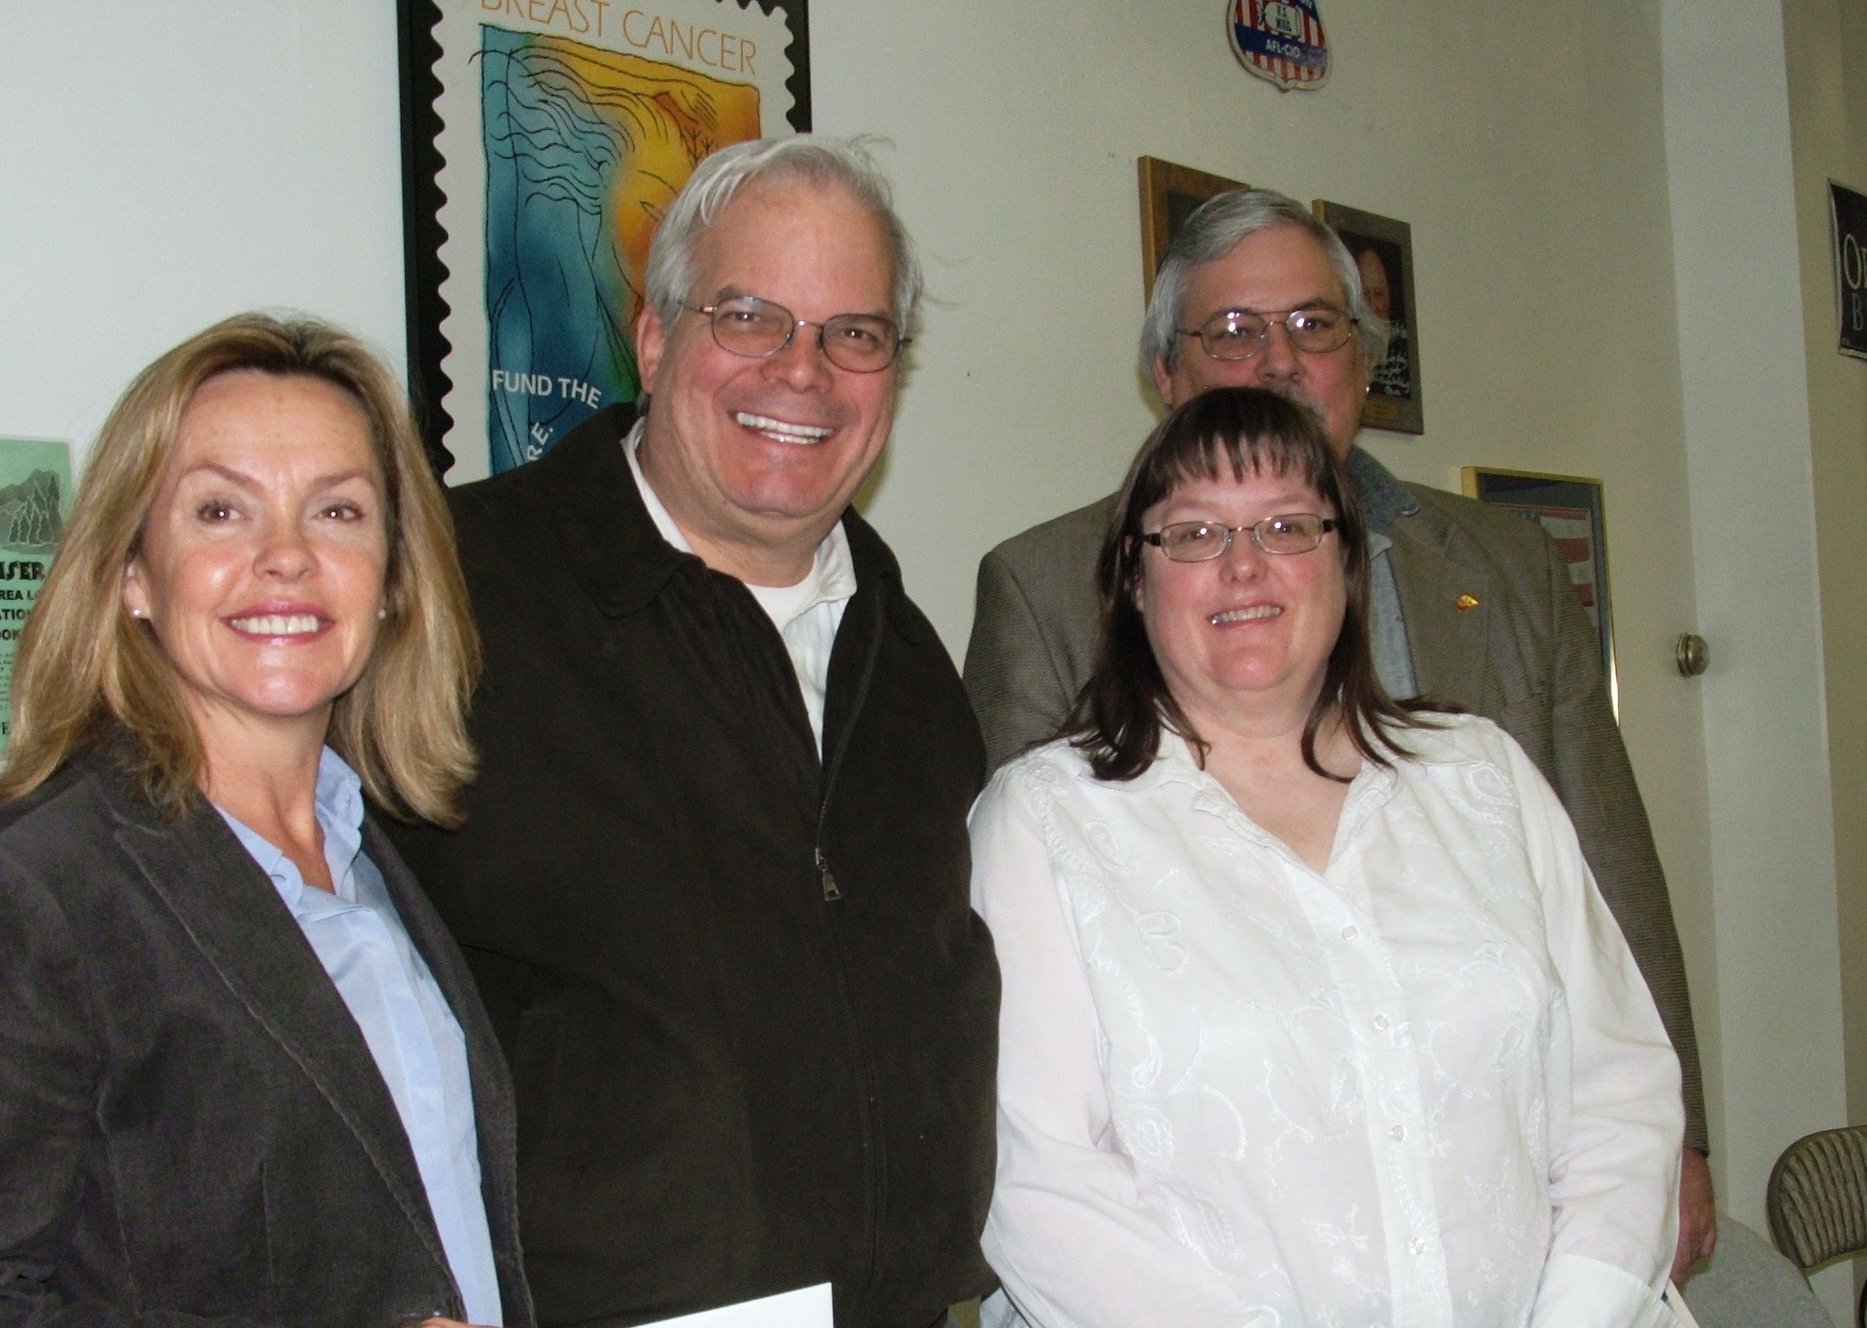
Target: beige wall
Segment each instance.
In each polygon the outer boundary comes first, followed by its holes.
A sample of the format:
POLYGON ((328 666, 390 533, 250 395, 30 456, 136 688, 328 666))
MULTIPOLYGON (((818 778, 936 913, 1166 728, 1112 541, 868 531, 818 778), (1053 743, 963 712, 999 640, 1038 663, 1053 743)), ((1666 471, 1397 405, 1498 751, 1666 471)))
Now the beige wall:
POLYGON ((1784 6, 1798 231, 1802 250, 1801 268, 1826 687, 1828 758, 1832 783, 1849 1118, 1867 1121, 1867 616, 1867 363, 1837 354, 1834 268, 1827 191, 1830 179, 1867 193, 1867 7, 1856 0, 1789 0, 1784 6))
POLYGON ((1821 748, 1821 668, 1800 292, 1781 14, 1745 0, 1670 0, 1665 6, 1666 125, 1695 564, 1702 631, 1712 644, 1712 667, 1703 680, 1721 1053, 1725 1070, 1724 1196, 1746 1214, 1757 1211, 1768 1166, 1781 1144, 1841 1111, 1831 812, 1821 748), (1788 514, 1754 538, 1737 537, 1759 509, 1788 514), (1775 1035, 1793 1011, 1800 1014, 1803 1037, 1775 1035), (1730 335, 1734 312, 1744 332, 1730 335))

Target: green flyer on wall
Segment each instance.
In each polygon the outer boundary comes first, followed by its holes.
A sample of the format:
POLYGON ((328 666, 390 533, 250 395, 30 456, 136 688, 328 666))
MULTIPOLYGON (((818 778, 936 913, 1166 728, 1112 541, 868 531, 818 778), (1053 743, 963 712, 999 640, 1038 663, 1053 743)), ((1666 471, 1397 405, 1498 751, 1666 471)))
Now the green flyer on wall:
POLYGON ((0 753, 4 751, 11 724, 11 679, 21 631, 49 567, 70 505, 71 483, 70 449, 68 442, 0 437, 0 753))

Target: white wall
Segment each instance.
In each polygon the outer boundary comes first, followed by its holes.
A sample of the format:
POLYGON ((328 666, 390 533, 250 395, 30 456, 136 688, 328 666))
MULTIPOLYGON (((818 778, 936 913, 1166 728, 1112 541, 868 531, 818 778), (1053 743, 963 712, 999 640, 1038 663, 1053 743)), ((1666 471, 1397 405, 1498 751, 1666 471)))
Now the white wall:
POLYGON ((7 5, 0 51, 0 389, 0 434, 70 438, 82 452, 126 380, 156 354, 223 315, 248 307, 289 306, 324 313, 377 342, 400 365, 404 358, 399 139, 394 14, 391 0, 234 0, 202 5, 158 5, 129 0, 88 0, 72 5, 7 5))
MULTIPOLYGON (((1816 542, 1820 571, 1826 750, 1832 807, 1848 1120, 1867 1121, 1867 815, 1867 708, 1860 699, 1867 690, 1867 485, 1867 361, 1840 355, 1836 348, 1835 272, 1828 191, 1830 179, 1867 192, 1867 5, 1857 0, 1786 0, 1783 4, 1798 237, 1800 244, 1816 542)), ((1828 1300, 1844 1323, 1850 1298, 1846 1269, 1826 1274, 1828 1300)))
MULTIPOLYGON (((1666 0, 1664 30, 1666 111, 1693 537, 1701 617, 1714 662, 1705 682, 1706 737, 1725 1114, 1724 1200, 1740 1215, 1758 1212, 1770 1167, 1781 1148, 1802 1134, 1847 1122, 1833 807, 1831 798, 1807 354, 1783 11, 1740 0, 1666 0)), ((1850 1312, 1846 1271, 1835 1270, 1817 1279, 1825 1301, 1839 1318, 1850 1312)))
POLYGON ((1840 909, 1841 968, 1852 1120, 1867 1120, 1867 818, 1859 814, 1867 804, 1867 708, 1860 699, 1867 690, 1867 520, 1867 361, 1838 354, 1829 180, 1867 192, 1867 7, 1856 0, 1790 0, 1784 5, 1797 224, 1802 253, 1801 268, 1817 545, 1820 563, 1826 714, 1840 909))
MULTIPOLYGON (((1768 909, 1752 891, 1759 869, 1792 865, 1820 900, 1826 784, 1806 767, 1822 736, 1812 550, 1801 544, 1765 561, 1730 535, 1756 526, 1756 496, 1786 497, 1791 527, 1808 517, 1808 463, 1761 446, 1784 390, 1774 374, 1710 378, 1690 335, 1683 383, 1677 309, 1695 321, 1730 308, 1693 281, 1702 261, 1722 262, 1745 287, 1742 317, 1710 323, 1747 348, 1774 319, 1801 327, 1778 274, 1742 244, 1696 231, 1694 217, 1754 199, 1765 247, 1794 243, 1793 211, 1770 198, 1789 188, 1781 68, 1744 71, 1777 6, 1702 0, 1713 21, 1698 32, 1699 0, 1581 0, 1570 6, 1419 0, 1401 16, 1384 0, 1331 0, 1324 7, 1337 62, 1324 90, 1284 94, 1242 72, 1226 49, 1220 2, 812 0, 818 127, 887 133, 903 211, 924 246, 934 292, 892 450, 867 505, 951 648, 964 648, 976 557, 1022 526, 1106 492, 1153 416, 1131 362, 1141 288, 1134 158, 1144 153, 1413 223, 1428 434, 1372 436, 1374 451, 1404 476, 1452 487, 1461 463, 1591 474, 1605 479, 1625 732, 1672 882, 1699 1010, 1725 1191, 1754 1219, 1758 1162, 1780 1130, 1763 1118, 1791 1097, 1811 1115, 1831 1110, 1824 1085, 1805 1095, 1807 1062, 1839 1055, 1826 1012, 1814 1033, 1769 1049, 1756 1003, 1777 986, 1831 1008, 1834 916, 1806 903, 1768 909), (1681 680, 1671 667, 1672 638, 1699 627, 1720 663, 1704 683, 1681 680), (1730 107, 1688 75, 1721 59, 1735 72, 1730 107), (1776 785, 1766 806, 1721 801, 1741 783, 1776 785), (1774 106, 1777 119, 1760 140, 1749 112, 1774 106), (1716 172, 1723 133, 1747 148, 1716 172), (1706 786, 1708 730, 1720 801, 1706 786), (1668 188, 1669 152, 1687 174, 1668 188)), ((233 309, 257 304, 305 306, 353 326, 402 360, 402 310, 394 12, 387 0, 232 0, 192 7, 95 0, 82 6, 14 6, 0 59, 0 432, 86 438, 129 373, 178 337, 233 309)))

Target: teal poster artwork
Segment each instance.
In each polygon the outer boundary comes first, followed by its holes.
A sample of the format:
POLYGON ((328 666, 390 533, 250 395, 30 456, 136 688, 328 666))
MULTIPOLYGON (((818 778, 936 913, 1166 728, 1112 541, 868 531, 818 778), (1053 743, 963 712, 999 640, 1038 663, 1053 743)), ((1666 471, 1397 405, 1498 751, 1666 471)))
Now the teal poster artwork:
POLYGON ((11 680, 21 631, 50 566, 70 505, 70 448, 66 442, 0 437, 0 753, 4 752, 11 725, 11 680))
POLYGON ((442 0, 425 35, 439 53, 428 68, 439 87, 434 100, 440 315, 440 397, 451 483, 510 469, 541 456, 575 425, 605 406, 634 400, 641 391, 631 337, 643 304, 643 277, 650 241, 666 207, 701 158, 727 144, 790 131, 792 12, 725 0, 663 0, 636 6, 542 6, 499 0, 442 0))
MULTIPOLYGON (((683 181, 693 166, 680 120, 655 102, 669 85, 669 69, 552 34, 517 32, 483 24, 480 74, 486 179, 486 310, 490 366, 487 406, 494 472, 540 456, 563 431, 602 405, 636 398, 639 379, 628 334, 641 305, 641 281, 653 219, 667 202, 656 187, 673 173, 683 181)), ((759 136, 758 98, 753 86, 685 75, 682 83, 705 96, 710 146, 759 136)))

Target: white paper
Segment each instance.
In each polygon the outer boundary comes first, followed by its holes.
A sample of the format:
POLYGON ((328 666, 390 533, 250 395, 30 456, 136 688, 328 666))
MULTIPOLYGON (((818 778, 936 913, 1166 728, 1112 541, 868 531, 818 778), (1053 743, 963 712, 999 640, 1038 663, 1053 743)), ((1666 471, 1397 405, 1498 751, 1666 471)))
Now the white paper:
POLYGON ((833 1328, 831 1288, 829 1282, 815 1286, 658 1322, 650 1328, 833 1328))

